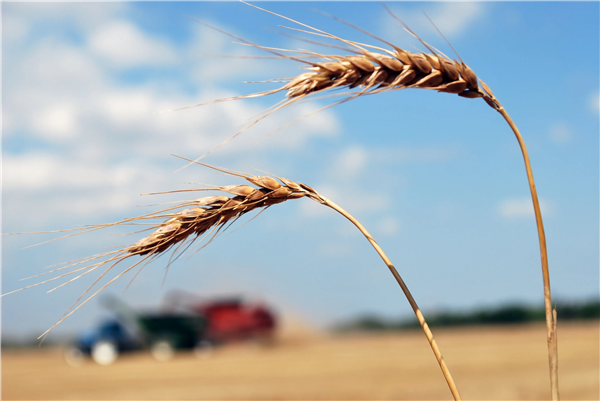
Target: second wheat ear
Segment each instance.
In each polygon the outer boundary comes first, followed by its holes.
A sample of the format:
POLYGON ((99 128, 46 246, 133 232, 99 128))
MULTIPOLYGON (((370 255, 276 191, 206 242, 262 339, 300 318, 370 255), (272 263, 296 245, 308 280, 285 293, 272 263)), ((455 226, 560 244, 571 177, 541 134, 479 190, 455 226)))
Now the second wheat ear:
POLYGON ((99 229, 120 225, 147 225, 151 233, 134 244, 117 250, 93 256, 72 264, 45 273, 58 273, 55 277, 20 289, 21 290, 73 275, 75 277, 56 287, 52 291, 102 267, 108 266, 92 284, 75 302, 56 323, 40 336, 41 338, 92 299, 112 283, 143 263, 148 262, 172 250, 171 259, 185 253, 196 240, 210 238, 202 247, 207 245, 239 218, 252 211, 263 211, 271 206, 291 200, 307 197, 338 212, 356 226, 376 250, 400 286, 416 316, 425 334, 455 400, 461 399, 453 379, 430 329, 414 298, 398 272, 385 253, 362 224, 346 211, 308 185, 277 176, 257 176, 195 162, 206 167, 234 176, 241 177, 253 185, 233 185, 209 188, 200 188, 173 192, 218 191, 231 195, 209 196, 190 201, 186 201, 166 209, 113 223, 89 226, 79 229, 74 229, 76 235, 99 229), (116 266, 134 256, 141 256, 141 259, 119 272, 105 284, 88 296, 94 286, 116 266), (83 267, 77 267, 88 262, 95 262, 83 267), (157 219, 162 221, 158 223, 150 222, 157 219), (64 271, 69 268, 74 268, 69 272, 64 271))
MULTIPOLYGON (((522 153, 535 214, 539 243, 543 283, 551 392, 553 400, 559 400, 558 373, 558 357, 556 331, 556 312, 552 307, 551 291, 546 242, 541 210, 528 153, 524 140, 516 125, 492 91, 458 55, 460 61, 451 59, 424 41, 385 6, 390 15, 401 23, 407 31, 424 45, 429 52, 416 53, 405 50, 340 19, 336 19, 353 27, 388 46, 384 48, 344 39, 330 33, 257 6, 243 2, 255 8, 282 18, 306 29, 290 29, 341 42, 351 54, 341 55, 328 55, 311 52, 274 49, 257 45, 206 23, 200 22, 236 38, 248 45, 262 49, 284 59, 292 60, 308 65, 308 71, 288 80, 286 84, 273 90, 218 100, 182 108, 194 107, 216 102, 252 98, 286 92, 286 98, 264 114, 212 150, 208 154, 231 140, 272 113, 299 100, 335 89, 358 89, 358 91, 342 93, 348 97, 324 108, 335 106, 363 95, 414 88, 434 90, 443 93, 457 94, 462 97, 474 99, 481 98, 504 118, 515 135, 522 153), (313 62, 314 56, 321 57, 321 61, 313 62)), ((282 82, 280 78, 271 82, 282 82)))

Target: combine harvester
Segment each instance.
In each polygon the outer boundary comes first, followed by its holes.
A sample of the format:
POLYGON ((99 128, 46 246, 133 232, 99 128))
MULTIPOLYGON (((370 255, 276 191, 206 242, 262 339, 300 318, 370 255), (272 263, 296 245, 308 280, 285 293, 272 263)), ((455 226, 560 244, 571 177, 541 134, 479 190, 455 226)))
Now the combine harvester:
POLYGON ((273 342, 276 326, 276 317, 272 310, 263 304, 245 302, 240 298, 203 299, 193 294, 177 291, 168 294, 163 303, 163 307, 157 311, 147 312, 138 312, 115 297, 107 297, 103 299, 104 306, 114 313, 115 317, 103 321, 99 326, 83 332, 65 350, 65 359, 71 366, 79 366, 90 356, 97 364, 108 365, 113 364, 121 353, 148 350, 157 361, 166 361, 172 358, 177 351, 193 351, 199 356, 208 356, 216 346, 228 343, 241 341, 268 344, 273 342))

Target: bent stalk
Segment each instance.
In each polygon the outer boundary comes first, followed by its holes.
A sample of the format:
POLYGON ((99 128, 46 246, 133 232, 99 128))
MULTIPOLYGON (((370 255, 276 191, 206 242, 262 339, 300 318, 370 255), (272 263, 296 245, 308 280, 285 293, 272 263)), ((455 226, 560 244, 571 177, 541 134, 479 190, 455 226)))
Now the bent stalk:
POLYGON ((553 313, 552 306, 550 282, 546 242, 542 216, 528 153, 523 139, 518 129, 504 108, 498 103, 499 107, 496 109, 505 119, 513 131, 517 139, 522 152, 524 161, 534 209, 539 240, 543 278, 545 310, 546 319, 550 377, 551 382, 552 400, 559 400, 558 379, 558 360, 556 330, 556 312, 553 313))
POLYGON ((143 262, 150 261, 160 255, 172 250, 172 256, 168 263, 187 252, 188 248, 199 238, 203 239, 212 234, 211 238, 200 249, 208 244, 242 216, 253 211, 263 211, 271 206, 291 200, 307 197, 333 209, 351 221, 370 242, 389 268, 408 300, 423 329, 455 400, 461 400, 460 396, 435 340, 419 308, 403 280, 389 259, 368 232, 353 216, 309 186, 299 182, 276 176, 257 176, 217 167, 183 158, 182 159, 234 176, 241 177, 257 187, 242 185, 219 186, 208 188, 200 188, 170 192, 219 191, 227 193, 233 196, 210 196, 184 202, 160 211, 114 223, 85 227, 80 233, 116 225, 139 224, 143 221, 161 219, 161 223, 145 223, 152 232, 134 244, 119 250, 89 257, 80 262, 62 267, 48 273, 60 272, 58 276, 24 288, 35 286, 76 273, 80 274, 66 283, 72 282, 80 277, 105 265, 110 265, 77 300, 71 307, 43 336, 80 308, 110 284, 143 262), (80 302, 100 280, 104 276, 119 263, 137 255, 142 256, 141 260, 126 268, 85 300, 80 302), (67 272, 63 270, 90 261, 97 262, 90 265, 67 272))
POLYGON ((461 400, 460 395, 442 355, 440 350, 424 317, 416 302, 405 283, 394 266, 381 248, 365 228, 356 219, 343 209, 329 199, 323 198, 322 204, 323 204, 337 211, 353 223, 367 239, 375 249, 385 263, 400 286, 411 306, 428 340, 452 394, 455 400, 461 400))

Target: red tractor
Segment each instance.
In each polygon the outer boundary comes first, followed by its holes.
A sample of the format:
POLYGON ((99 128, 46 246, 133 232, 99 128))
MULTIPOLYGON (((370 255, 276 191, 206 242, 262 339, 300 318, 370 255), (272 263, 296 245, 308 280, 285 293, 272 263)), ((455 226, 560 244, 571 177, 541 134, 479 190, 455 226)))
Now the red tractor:
POLYGON ((214 345, 222 343, 247 340, 266 342, 273 340, 276 327, 276 317, 273 311, 261 303, 245 302, 240 298, 203 299, 193 294, 181 291, 170 292, 165 298, 164 303, 165 309, 182 309, 194 312, 207 320, 207 326, 203 339, 207 345, 214 345))

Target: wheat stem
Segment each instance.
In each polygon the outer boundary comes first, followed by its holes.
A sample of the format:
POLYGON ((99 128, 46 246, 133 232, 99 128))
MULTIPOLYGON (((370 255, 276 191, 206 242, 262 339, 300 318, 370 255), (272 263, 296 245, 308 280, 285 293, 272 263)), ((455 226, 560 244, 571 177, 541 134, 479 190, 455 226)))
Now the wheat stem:
POLYGON ((545 310, 547 330, 547 336, 550 376, 551 384, 552 400, 556 401, 559 400, 558 380, 558 359, 556 329, 556 311, 552 309, 551 291, 546 242, 542 216, 528 153, 523 139, 518 129, 504 108, 500 104, 497 110, 505 119, 513 131, 517 139, 522 152, 532 199, 534 208, 540 247, 540 251, 543 277, 544 293, 545 310))
POLYGON ((328 206, 344 216, 356 226, 376 250, 400 286, 411 306, 429 342, 435 356, 438 362, 452 394, 455 400, 462 400, 449 370, 446 364, 439 348, 427 323, 422 313, 404 281, 396 269, 382 249, 360 222, 347 212, 329 199, 323 198, 322 204, 328 206))

